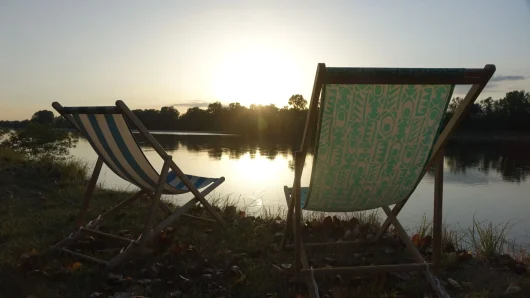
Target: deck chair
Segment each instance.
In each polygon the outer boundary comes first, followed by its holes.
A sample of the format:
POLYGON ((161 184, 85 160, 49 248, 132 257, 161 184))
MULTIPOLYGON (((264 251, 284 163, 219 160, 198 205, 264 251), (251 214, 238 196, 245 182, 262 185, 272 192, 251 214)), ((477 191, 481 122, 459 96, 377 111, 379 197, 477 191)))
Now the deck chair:
MULTIPOLYGON (((442 218, 443 149, 448 138, 484 88, 495 71, 495 66, 487 65, 482 69, 418 69, 388 68, 332 68, 319 63, 317 70, 300 151, 295 152, 295 170, 293 187, 284 187, 288 210, 287 223, 281 247, 294 246, 295 250, 294 278, 307 281, 310 295, 316 297, 314 276, 343 274, 358 275, 403 271, 424 271, 440 297, 446 297, 435 276, 440 270, 442 218), (416 261, 412 264, 325 268, 310 268, 304 247, 313 245, 303 243, 301 236, 302 209, 327 212, 349 212, 375 209, 382 208, 387 218, 373 241, 377 241, 392 224, 416 261), (426 172, 435 164, 433 239, 433 253, 431 262, 426 262, 396 218, 426 172), (443 127, 443 122, 455 85, 472 85, 462 103, 457 108, 449 122, 443 127), (310 138, 315 136, 314 157, 309 187, 301 187, 300 182, 310 138), (292 241, 292 231, 294 231, 294 245, 287 243, 292 241)), ((352 244, 352 242, 319 243, 318 246, 352 244)))
POLYGON ((225 221, 205 199, 205 196, 225 181, 224 177, 213 178, 185 175, 163 148, 125 104, 123 101, 117 101, 116 106, 102 107, 63 107, 55 101, 52 106, 76 128, 89 142, 98 155, 98 158, 87 186, 81 209, 77 217, 78 230, 56 244, 52 248, 59 250, 84 259, 105 265, 107 269, 111 269, 127 259, 135 256, 142 255, 150 250, 145 246, 164 229, 171 224, 181 216, 195 217, 184 213, 198 203, 202 204, 220 224, 225 225, 225 221), (86 224, 84 221, 103 163, 118 176, 141 189, 130 197, 86 224), (131 239, 102 232, 96 229, 106 219, 114 215, 121 209, 141 197, 150 199, 151 203, 146 213, 146 219, 142 234, 136 239, 131 239), (66 247, 80 238, 84 234, 106 237, 125 242, 126 248, 110 260, 106 261, 66 249, 66 247), (136 129, 147 141, 165 162, 159 174, 146 157, 132 135, 131 127, 136 129), (195 197, 175 211, 161 201, 161 194, 177 195, 190 192, 195 197), (155 213, 157 208, 161 208, 169 214, 164 220, 154 225, 155 213))

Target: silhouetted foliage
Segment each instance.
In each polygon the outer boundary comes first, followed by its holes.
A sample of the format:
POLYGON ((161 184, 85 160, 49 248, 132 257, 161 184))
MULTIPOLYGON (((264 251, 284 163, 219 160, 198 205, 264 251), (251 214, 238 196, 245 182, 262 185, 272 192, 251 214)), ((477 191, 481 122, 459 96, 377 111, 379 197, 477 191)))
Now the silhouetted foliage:
MULTIPOLYGON (((50 125, 42 124, 36 121, 32 121, 23 128, 17 130, 1 133, 0 146, 8 147, 15 151, 28 155, 30 157, 37 157, 64 158, 68 155, 69 149, 74 148, 78 140, 68 131, 50 129, 50 125)), ((53 121, 53 113, 51 118, 53 121)))
MULTIPOLYGON (((490 97, 479 101, 473 104, 470 109, 468 116, 460 123, 458 129, 463 131, 467 130, 474 131, 526 131, 530 130, 530 93, 521 90, 508 92, 505 97, 498 100, 494 100, 490 97)), ((453 98, 448 108, 447 116, 446 120, 449 120, 454 113, 458 105, 464 99, 458 98, 453 98)))
POLYGON ((50 125, 50 126, 54 124, 54 115, 52 111, 46 110, 41 110, 34 113, 31 119, 32 122, 35 122, 44 125, 50 125))
POLYGON ((293 109, 301 111, 307 109, 307 100, 304 99, 302 95, 298 94, 291 96, 288 102, 289 105, 293 107, 293 109))
MULTIPOLYGON (((198 107, 189 108, 184 114, 180 114, 178 110, 171 106, 163 107, 159 110, 155 109, 138 109, 132 111, 149 130, 196 131, 223 132, 258 137, 293 138, 300 139, 303 131, 307 112, 307 102, 302 95, 297 94, 288 98, 288 106, 279 108, 272 104, 268 105, 257 105, 253 104, 248 107, 235 103, 224 105, 219 102, 210 103, 205 110, 198 107)), ((458 126, 459 131, 530 131, 530 94, 523 90, 508 92, 504 98, 494 100, 490 97, 479 101, 473 104, 468 115, 458 126)), ((54 117, 50 111, 43 110, 34 114, 31 121, 46 124, 52 123, 57 128, 73 128, 63 117, 54 117)), ((15 128, 27 127, 29 120, 23 121, 0 121, 0 127, 15 128)), ((462 99, 458 97, 451 100, 446 117, 445 124, 451 118, 462 99)))

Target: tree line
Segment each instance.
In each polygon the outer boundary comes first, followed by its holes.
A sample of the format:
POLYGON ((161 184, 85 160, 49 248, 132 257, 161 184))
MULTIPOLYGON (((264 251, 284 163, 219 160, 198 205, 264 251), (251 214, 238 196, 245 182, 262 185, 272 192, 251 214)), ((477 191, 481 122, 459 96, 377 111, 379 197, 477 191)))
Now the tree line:
MULTIPOLYGON (((219 102, 210 103, 205 110, 198 107, 189 108, 183 115, 172 106, 166 106, 159 109, 138 109, 132 111, 149 130, 203 131, 233 133, 252 136, 300 137, 304 128, 307 111, 307 102, 302 95, 292 95, 286 106, 279 108, 272 104, 268 105, 251 105, 247 107, 237 103, 231 103, 225 106, 219 102)), ((505 97, 495 100, 490 97, 481 100, 473 104, 467 117, 460 124, 458 129, 464 131, 530 131, 530 93, 521 90, 508 92, 505 97)), ((15 128, 22 128, 31 123, 38 123, 58 128, 71 128, 70 124, 62 117, 55 117, 51 111, 42 110, 35 113, 31 119, 22 121, 0 121, 0 127, 15 128)), ((452 117, 457 106, 462 102, 463 98, 457 97, 451 100, 446 116, 445 123, 452 117)))

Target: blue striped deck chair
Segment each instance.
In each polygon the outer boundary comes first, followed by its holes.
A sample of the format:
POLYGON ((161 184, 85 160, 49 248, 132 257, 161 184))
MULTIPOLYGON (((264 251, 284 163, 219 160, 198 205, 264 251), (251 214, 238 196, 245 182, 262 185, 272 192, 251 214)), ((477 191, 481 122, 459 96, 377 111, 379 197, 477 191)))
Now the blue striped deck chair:
POLYGON ((294 280, 306 280, 310 296, 317 297, 315 277, 328 274, 334 275, 341 274, 359 275, 401 271, 423 271, 431 284, 441 297, 448 297, 435 276, 440 270, 442 220, 443 152, 444 145, 458 123, 467 113, 494 73, 496 66, 488 65, 481 69, 343 68, 328 67, 319 63, 317 70, 300 151, 295 152, 294 187, 283 187, 288 207, 287 223, 281 247, 295 246, 294 280), (376 243, 392 224, 417 262, 410 264, 326 268, 312 268, 306 256, 304 246, 353 245, 360 241, 346 241, 326 243, 303 243, 301 234, 302 210, 329 212, 348 212, 382 208, 388 218, 372 241, 376 243), (396 218, 426 172, 431 166, 435 166, 433 237, 433 253, 430 262, 426 262, 396 218), (469 91, 444 128, 444 119, 455 85, 472 85, 469 91), (315 138, 313 163, 309 186, 303 188, 300 182, 309 142, 315 138), (292 237, 294 230, 294 245, 292 237))
POLYGON ((116 106, 96 107, 63 107, 55 101, 52 106, 76 128, 89 142, 98 155, 92 176, 87 186, 84 200, 77 218, 78 230, 52 247, 78 257, 105 265, 107 269, 111 269, 123 261, 131 257, 140 255, 150 250, 145 246, 165 228, 171 224, 181 216, 195 217, 184 213, 198 203, 202 204, 220 224, 225 225, 225 221, 205 199, 204 197, 224 182, 224 177, 212 178, 184 174, 163 148, 125 104, 123 101, 117 101, 116 106), (103 163, 119 177, 138 187, 140 190, 130 197, 95 219, 85 224, 85 218, 103 163), (103 221, 134 201, 142 197, 151 199, 150 207, 146 211, 146 221, 142 232, 137 239, 130 239, 102 232, 96 229, 103 221), (82 234, 91 234, 96 236, 109 237, 127 244, 126 248, 111 260, 106 261, 68 250, 66 247, 77 240, 82 234), (161 171, 156 171, 135 140, 131 129, 136 129, 141 134, 164 161, 161 171), (161 201, 161 194, 176 195, 192 192, 195 197, 174 211, 161 201), (161 208, 168 213, 167 217, 158 224, 154 225, 155 212, 157 208, 161 208))

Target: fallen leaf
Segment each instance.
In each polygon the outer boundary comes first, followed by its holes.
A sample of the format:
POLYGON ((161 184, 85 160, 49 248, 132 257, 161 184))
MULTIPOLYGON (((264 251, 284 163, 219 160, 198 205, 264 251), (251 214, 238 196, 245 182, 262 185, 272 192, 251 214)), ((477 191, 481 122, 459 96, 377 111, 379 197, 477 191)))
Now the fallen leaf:
POLYGON ((421 238, 419 234, 414 234, 412 237, 412 241, 415 246, 420 246, 421 244, 421 238))
POLYGON ((171 251, 175 254, 180 254, 182 251, 182 247, 180 245, 176 244, 171 247, 171 251))
POLYGON ((242 282, 246 279, 246 275, 245 274, 241 274, 241 275, 235 282, 235 284, 238 284, 242 282))
POLYGON ((78 262, 74 262, 73 264, 72 262, 71 269, 72 271, 76 271, 80 269, 82 267, 82 263, 78 262))

